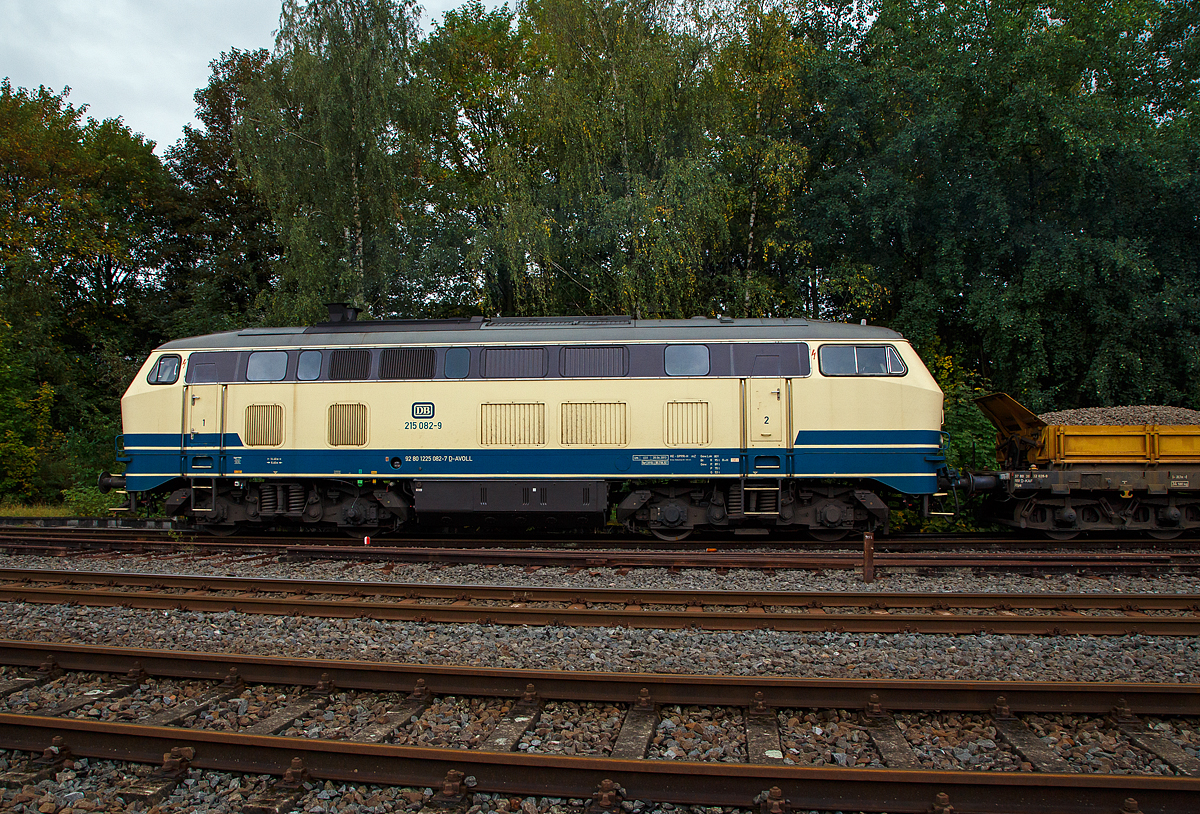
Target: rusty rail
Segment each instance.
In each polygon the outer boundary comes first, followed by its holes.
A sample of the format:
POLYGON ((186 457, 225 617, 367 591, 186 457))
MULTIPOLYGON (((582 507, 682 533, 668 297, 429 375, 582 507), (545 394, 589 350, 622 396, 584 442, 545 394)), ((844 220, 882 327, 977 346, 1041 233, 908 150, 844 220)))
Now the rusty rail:
POLYGON ((1118 775, 962 772, 879 769, 840 769, 553 756, 407 747, 271 736, 257 736, 66 719, 0 714, 0 743, 9 748, 41 751, 58 734, 77 755, 156 764, 175 747, 194 748, 192 766, 217 770, 281 775, 297 756, 315 779, 436 788, 451 770, 477 778, 477 790, 512 794, 588 798, 606 778, 624 787, 627 798, 686 804, 753 807, 756 796, 775 785, 795 808, 928 813, 940 799, 955 811, 1054 814, 1122 812, 1126 800, 1133 797, 1144 814, 1193 810, 1200 804, 1200 780, 1193 778, 1118 775))
POLYGON ((646 629, 695 627, 724 630, 771 628, 792 631, 969 633, 981 631, 1027 635, 1077 633, 1100 635, 1200 635, 1200 594, 1057 594, 693 591, 614 589, 585 589, 271 579, 0 568, 0 601, 12 601, 247 613, 438 622, 632 627, 646 629), (1115 611, 1110 615, 1088 616, 1084 611, 1115 611), (1177 616, 1150 616, 1147 611, 1167 611, 1177 616))
POLYGON ((759 692, 771 707, 865 708, 873 694, 885 710, 988 711, 1002 695, 1013 712, 1109 712, 1123 700, 1135 713, 1172 715, 1200 715, 1200 684, 853 679, 827 679, 761 676, 747 677, 694 674, 575 672, 401 664, 321 659, 291 659, 238 654, 105 647, 56 642, 0 640, 0 664, 36 667, 51 659, 63 669, 117 673, 126 673, 138 665, 152 675, 176 678, 222 680, 234 666, 246 682, 316 686, 324 674, 342 688, 385 691, 409 691, 421 680, 435 693, 519 697, 532 682, 542 698, 624 703, 636 700, 644 687, 656 703, 750 706, 759 692))
MULTIPOLYGON (((419 748, 350 741, 332 741, 27 715, 0 714, 0 747, 40 751, 59 735, 76 755, 153 762, 174 749, 190 748, 193 767, 281 775, 298 757, 316 779, 437 787, 451 770, 476 777, 479 791, 588 798, 606 778, 624 787, 629 798, 684 804, 752 806, 756 796, 774 785, 797 808, 903 812, 929 811, 1062 813, 1141 811, 1145 814, 1193 810, 1200 804, 1200 778, 1133 775, 947 771, 904 769, 812 768, 762 760, 739 764, 531 755, 517 752, 419 748), (1136 808, 1124 808, 1127 797, 1136 799, 1136 808)), ((755 707, 764 699, 774 707, 861 707, 884 720, 883 708, 997 710, 997 693, 1008 699, 1002 712, 1106 712, 1116 705, 1126 720, 1134 713, 1195 714, 1200 711, 1200 686, 1064 683, 861 681, 613 674, 457 668, 269 658, 0 641, 0 664, 43 665, 48 654, 64 668, 125 673, 136 666, 158 676, 219 679, 235 666, 246 681, 314 685, 322 676, 345 688, 395 690, 425 680, 424 692, 521 696, 533 682, 539 697, 617 701, 645 707, 648 695, 657 703, 706 703, 755 707)))

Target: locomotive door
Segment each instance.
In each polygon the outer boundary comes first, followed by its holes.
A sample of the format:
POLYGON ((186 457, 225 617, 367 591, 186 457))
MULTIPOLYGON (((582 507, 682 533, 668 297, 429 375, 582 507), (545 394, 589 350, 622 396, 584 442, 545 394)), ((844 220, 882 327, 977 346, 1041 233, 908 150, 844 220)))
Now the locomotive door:
POLYGON ((183 457, 183 475, 193 477, 214 477, 224 473, 224 421, 226 386, 217 384, 193 385, 185 386, 184 399, 184 417, 182 451, 183 457))
POLYGON ((748 448, 782 446, 784 441, 785 392, 778 356, 756 356, 752 376, 747 380, 745 393, 746 440, 748 448))
POLYGON ((787 420, 789 415, 788 401, 790 392, 781 374, 779 356, 755 356, 752 376, 743 380, 743 476, 780 478, 786 475, 787 420))

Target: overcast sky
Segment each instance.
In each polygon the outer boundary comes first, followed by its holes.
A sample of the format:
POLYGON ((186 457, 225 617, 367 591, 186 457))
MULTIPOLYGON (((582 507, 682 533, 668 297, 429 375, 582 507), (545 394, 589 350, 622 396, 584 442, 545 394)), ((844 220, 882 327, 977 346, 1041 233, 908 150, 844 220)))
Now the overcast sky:
MULTIPOLYGON (((35 88, 42 84, 57 92, 70 86, 69 102, 88 106, 88 115, 98 119, 122 117, 127 126, 155 142, 160 155, 180 138, 184 124, 194 123, 194 92, 208 83, 210 61, 233 46, 244 50, 273 47, 281 0, 0 0, 0 77, 8 77, 15 87, 35 88)), ((424 0, 423 27, 428 30, 430 19, 440 19, 445 9, 461 6, 461 0, 424 0)))

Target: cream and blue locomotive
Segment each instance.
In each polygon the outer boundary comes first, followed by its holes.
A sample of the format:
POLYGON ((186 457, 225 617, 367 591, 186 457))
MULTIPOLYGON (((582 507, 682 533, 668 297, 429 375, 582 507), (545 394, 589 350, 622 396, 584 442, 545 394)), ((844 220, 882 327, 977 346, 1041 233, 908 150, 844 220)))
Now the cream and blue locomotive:
POLYGON ((574 529, 616 522, 674 540, 702 527, 757 533, 770 529, 805 530, 822 540, 888 527, 883 490, 923 497, 936 493, 945 465, 941 452, 942 392, 906 339, 889 329, 795 319, 635 320, 627 317, 481 318, 422 321, 357 321, 355 309, 331 306, 330 321, 312 327, 251 329, 168 342, 152 353, 122 399, 124 475, 102 477, 102 486, 124 486, 132 505, 157 496, 167 509, 217 533, 245 526, 326 525, 364 534, 406 528, 518 526, 574 529))

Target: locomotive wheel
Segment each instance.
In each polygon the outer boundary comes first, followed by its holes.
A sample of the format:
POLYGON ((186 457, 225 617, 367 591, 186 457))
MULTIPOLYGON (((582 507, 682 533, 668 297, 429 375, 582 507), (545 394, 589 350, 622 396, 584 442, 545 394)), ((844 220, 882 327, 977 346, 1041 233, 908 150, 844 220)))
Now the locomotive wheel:
POLYGON ((689 537, 694 529, 688 529, 672 532, 666 531, 656 528, 649 529, 653 535, 662 540, 670 542, 674 542, 681 541, 689 537))
POLYGON ((1068 541, 1074 539, 1081 533, 1081 529, 1046 529, 1042 532, 1050 539, 1061 541, 1068 541))
POLYGON ((1170 540, 1175 539, 1183 534, 1183 529, 1151 529, 1146 532, 1152 538, 1160 540, 1170 540))
POLYGON ((341 527, 341 531, 349 537, 358 539, 361 544, 364 537, 376 537, 381 531, 381 527, 377 526, 371 527, 341 527))
POLYGON ((834 542, 842 540, 849 534, 849 530, 841 529, 819 529, 809 528, 808 533, 814 540, 825 542, 834 542))
POLYGON ((240 532, 242 528, 240 524, 220 525, 198 524, 198 528, 208 534, 218 537, 227 537, 232 536, 240 532))

